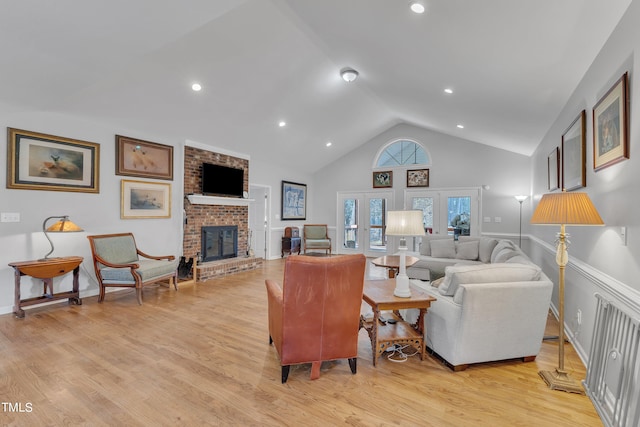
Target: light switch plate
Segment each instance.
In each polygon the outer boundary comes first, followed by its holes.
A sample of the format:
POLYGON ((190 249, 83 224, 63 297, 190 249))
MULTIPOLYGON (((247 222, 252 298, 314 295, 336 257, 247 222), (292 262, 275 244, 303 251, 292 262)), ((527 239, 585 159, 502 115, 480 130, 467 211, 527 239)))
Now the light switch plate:
POLYGON ((0 213, 0 222, 10 223, 11 222, 20 222, 20 213, 12 212, 4 212, 0 213))

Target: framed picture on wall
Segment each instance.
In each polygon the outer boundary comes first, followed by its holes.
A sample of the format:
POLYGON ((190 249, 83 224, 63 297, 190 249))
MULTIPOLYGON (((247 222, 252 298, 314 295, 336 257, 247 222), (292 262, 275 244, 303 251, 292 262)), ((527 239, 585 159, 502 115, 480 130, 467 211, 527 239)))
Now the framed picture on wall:
POLYGON ((373 188, 391 188, 393 185, 393 171, 377 171, 373 173, 373 188))
POLYGON ((282 204, 281 209, 281 220, 306 220, 306 204, 307 186, 303 184, 285 181, 282 181, 282 185, 281 200, 282 204))
POLYGON ((559 189, 559 177, 560 157, 559 148, 555 147, 548 157, 548 190, 553 191, 559 189))
POLYGON ((625 73, 599 101, 593 109, 593 145, 594 171, 602 169, 629 158, 628 125, 628 92, 627 73, 625 73))
POLYGON ((173 180, 173 147, 171 146, 145 141, 124 136, 116 135, 116 174, 120 175, 160 179, 173 180))
POLYGON ((128 219, 157 218, 171 218, 171 185, 168 183, 161 183, 144 181, 128 180, 121 180, 121 219, 128 219))
POLYGON ((429 187, 429 169, 421 169, 419 170, 407 170, 407 187, 429 187))
POLYGON ((584 109, 565 132, 562 136, 562 188, 568 191, 584 187, 586 187, 586 112, 584 109))
POLYGON ((40 190, 99 193, 99 162, 100 146, 96 143, 12 128, 8 128, 7 187, 11 189, 40 190))

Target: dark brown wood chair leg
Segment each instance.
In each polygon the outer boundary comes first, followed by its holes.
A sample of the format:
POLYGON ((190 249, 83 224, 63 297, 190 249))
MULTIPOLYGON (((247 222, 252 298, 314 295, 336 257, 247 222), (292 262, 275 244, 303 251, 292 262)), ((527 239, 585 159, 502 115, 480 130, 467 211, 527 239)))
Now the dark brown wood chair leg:
POLYGON ((289 374, 290 366, 291 365, 285 365, 287 366, 282 366, 282 384, 286 383, 289 374))
POLYGON ((523 362, 531 362, 535 361, 536 357, 535 355, 531 356, 527 356, 523 357, 523 362))
POLYGON ((348 360, 349 364, 352 374, 356 374, 357 366, 357 358, 349 358, 348 360))
POLYGON ((273 340, 270 334, 269 339, 269 345, 272 345, 273 344, 273 340))

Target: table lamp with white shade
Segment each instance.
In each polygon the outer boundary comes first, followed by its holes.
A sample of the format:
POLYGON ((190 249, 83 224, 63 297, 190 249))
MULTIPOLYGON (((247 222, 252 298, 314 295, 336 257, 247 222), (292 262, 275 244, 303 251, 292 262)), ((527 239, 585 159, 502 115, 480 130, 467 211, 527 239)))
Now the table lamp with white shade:
POLYGON ((399 272, 395 278, 396 282, 396 287, 393 294, 398 297, 411 297, 411 292, 409 286, 409 279, 406 273, 406 253, 407 249, 406 242, 406 237, 419 236, 425 235, 423 220, 423 212, 420 210, 406 210, 402 211, 387 211, 386 236, 401 236, 399 248, 400 255, 399 272))

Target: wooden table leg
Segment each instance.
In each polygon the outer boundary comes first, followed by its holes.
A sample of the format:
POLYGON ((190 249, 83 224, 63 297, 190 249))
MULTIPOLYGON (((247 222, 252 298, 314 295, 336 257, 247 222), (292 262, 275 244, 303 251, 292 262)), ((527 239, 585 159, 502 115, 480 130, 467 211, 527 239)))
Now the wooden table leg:
POLYGON ((13 311, 18 318, 25 318, 25 312, 21 309, 20 302, 20 289, 21 275, 18 269, 14 267, 15 273, 15 285, 14 300, 14 304, 13 311))
MULTIPOLYGON (((73 286, 72 290, 75 295, 75 297, 69 298, 69 304, 74 303, 77 305, 82 305, 82 301, 79 296, 79 272, 80 266, 79 266, 73 270, 73 286)), ((178 286, 176 284, 176 277, 173 278, 174 282, 174 286, 178 286)))

